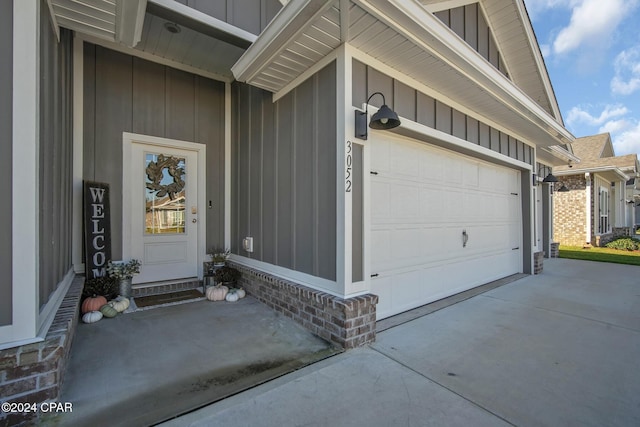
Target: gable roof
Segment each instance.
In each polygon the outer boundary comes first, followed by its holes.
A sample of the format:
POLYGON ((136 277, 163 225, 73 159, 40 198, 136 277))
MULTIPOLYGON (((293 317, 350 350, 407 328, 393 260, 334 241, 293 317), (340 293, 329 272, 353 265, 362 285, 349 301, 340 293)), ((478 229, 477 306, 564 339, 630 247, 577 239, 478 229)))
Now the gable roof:
POLYGON ((435 12, 465 5, 478 3, 483 10, 494 37, 504 60, 511 80, 558 121, 563 124, 560 110, 534 30, 523 0, 510 1, 493 0, 419 0, 429 11, 435 12))
MULTIPOLYGON (((347 50, 397 71, 419 85, 446 96, 455 105, 463 106, 474 117, 481 119, 485 118, 513 131, 518 138, 540 146, 562 145, 572 142, 574 137, 563 125, 556 103, 551 112, 518 85, 499 71, 417 0, 308 0, 289 2, 231 69, 236 79, 275 93, 279 97, 291 90, 327 59, 336 59, 340 45, 347 44, 347 50)), ((480 0, 481 5, 495 5, 495 11, 490 13, 497 20, 499 6, 510 11, 503 22, 505 35, 509 25, 530 25, 522 0, 480 0)), ((531 49, 536 39, 527 29, 520 31, 533 41, 523 44, 512 52, 529 51, 530 66, 540 51, 531 49)), ((545 69, 536 64, 532 67, 549 80, 545 69)), ((525 81, 524 66, 519 81, 525 81)), ((519 58, 508 60, 512 64, 518 64, 519 58)), ((451 0, 452 4, 459 4, 461 0, 451 0)), ((548 90, 547 96, 553 98, 552 91, 548 90)), ((545 86, 541 80, 539 87, 545 86)))
POLYGON ((580 164, 572 167, 567 165, 557 166, 553 168, 553 173, 559 176, 573 175, 577 174, 594 172, 603 174, 606 173, 610 180, 621 179, 628 180, 636 176, 640 169, 640 165, 636 154, 631 154, 620 156, 615 156, 611 139, 609 132, 601 134, 578 138, 571 144, 574 152, 581 160, 580 164))
POLYGON ((599 159, 605 157, 611 157, 613 156, 606 155, 608 150, 605 149, 610 148, 611 153, 613 150, 609 132, 595 135, 577 138, 571 144, 574 154, 581 158, 584 161, 599 159))

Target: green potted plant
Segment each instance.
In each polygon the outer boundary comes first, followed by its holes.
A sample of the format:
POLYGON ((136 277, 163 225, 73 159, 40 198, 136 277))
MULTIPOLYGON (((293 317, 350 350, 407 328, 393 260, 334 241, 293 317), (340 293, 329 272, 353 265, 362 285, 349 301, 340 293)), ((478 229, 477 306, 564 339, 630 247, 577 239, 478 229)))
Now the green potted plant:
POLYGON ((219 267, 224 266, 226 261, 229 257, 230 253, 230 249, 223 249, 225 250, 218 249, 214 249, 208 254, 211 258, 214 264, 214 267, 219 267))
POLYGON ((114 278, 119 281, 119 291, 120 295, 127 298, 131 297, 131 289, 133 276, 140 273, 140 268, 141 264, 139 260, 133 259, 127 262, 122 261, 116 262, 109 261, 107 267, 107 271, 110 277, 114 278))

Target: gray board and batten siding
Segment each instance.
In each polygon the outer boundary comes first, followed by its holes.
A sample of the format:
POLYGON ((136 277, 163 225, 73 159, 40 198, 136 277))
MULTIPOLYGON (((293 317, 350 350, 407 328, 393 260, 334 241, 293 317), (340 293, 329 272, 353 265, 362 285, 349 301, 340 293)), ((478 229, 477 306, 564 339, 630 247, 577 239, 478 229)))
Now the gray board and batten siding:
POLYGON ((176 0, 176 1, 196 10, 256 35, 260 34, 269 23, 282 8, 282 5, 279 0, 220 0, 216 1, 208 0, 176 0))
POLYGON ((110 183, 111 196, 112 236, 112 255, 114 259, 122 259, 122 167, 123 131, 190 142, 206 144, 206 186, 207 222, 206 241, 207 249, 224 246, 224 168, 225 84, 223 83, 110 50, 93 44, 84 43, 84 122, 83 177, 88 180, 110 183))
MULTIPOLYGON (((13 1, 2 1, 0 5, 0 55, 3 59, 0 63, 0 181, 5 183, 5 188, 11 189, 13 185, 12 152, 12 124, 13 116, 12 112, 13 64, 13 1)), ((12 324, 12 202, 11 191, 7 191, 5 195, 4 203, 0 204, 0 223, 5 224, 4 236, 0 241, 0 327, 12 324)))
POLYGON ((73 170, 73 67, 72 31, 60 29, 60 40, 58 41, 52 27, 47 3, 43 0, 40 6, 40 60, 39 163, 39 301, 40 307, 44 306, 65 276, 72 270, 73 170))
POLYGON ((484 14, 477 3, 469 5, 462 6, 447 10, 440 11, 433 14, 437 17, 496 68, 504 74, 508 76, 504 61, 493 36, 484 14))
POLYGON ((232 252, 254 259, 326 279, 336 280, 336 149, 336 66, 334 61, 274 103, 271 93, 237 82, 232 85, 232 221, 231 226, 232 252), (241 242, 244 237, 254 237, 254 251, 250 254, 242 249, 241 242))
MULTIPOLYGON (((534 160, 534 149, 511 136, 504 133, 461 112, 384 74, 369 66, 354 59, 353 64, 352 92, 353 106, 360 109, 367 100, 367 95, 376 92, 382 92, 389 107, 393 109, 400 116, 467 141, 474 144, 479 145, 531 165, 534 160)), ((377 96, 371 99, 370 104, 380 108, 382 101, 381 97, 377 96)))

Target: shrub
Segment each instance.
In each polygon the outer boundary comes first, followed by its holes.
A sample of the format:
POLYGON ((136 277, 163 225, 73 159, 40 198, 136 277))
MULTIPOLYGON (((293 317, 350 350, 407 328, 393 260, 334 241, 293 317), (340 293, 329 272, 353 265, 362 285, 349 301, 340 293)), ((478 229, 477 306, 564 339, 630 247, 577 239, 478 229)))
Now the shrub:
POLYGON ((604 245, 608 248, 612 249, 632 251, 640 249, 640 240, 634 238, 628 237, 622 237, 614 240, 604 245))
POLYGON ((119 289, 118 288, 118 280, 114 278, 105 276, 86 280, 82 294, 82 299, 96 295, 100 295, 104 296, 109 300, 113 299, 118 296, 119 289))

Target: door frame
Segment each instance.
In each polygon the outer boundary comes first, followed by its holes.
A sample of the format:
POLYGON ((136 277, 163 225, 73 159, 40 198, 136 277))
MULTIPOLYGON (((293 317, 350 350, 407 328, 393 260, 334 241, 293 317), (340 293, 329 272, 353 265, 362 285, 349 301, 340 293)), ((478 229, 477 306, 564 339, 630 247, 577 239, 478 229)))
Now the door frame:
POLYGON ((132 219, 130 214, 132 207, 132 198, 131 185, 134 181, 131 175, 133 143, 138 143, 187 151, 195 152, 197 156, 197 183, 198 187, 197 196, 198 221, 197 226, 197 276, 201 281, 203 277, 203 264, 206 252, 206 145, 197 143, 153 136, 123 132, 123 169, 122 192, 122 253, 123 259, 131 259, 131 239, 132 219))

